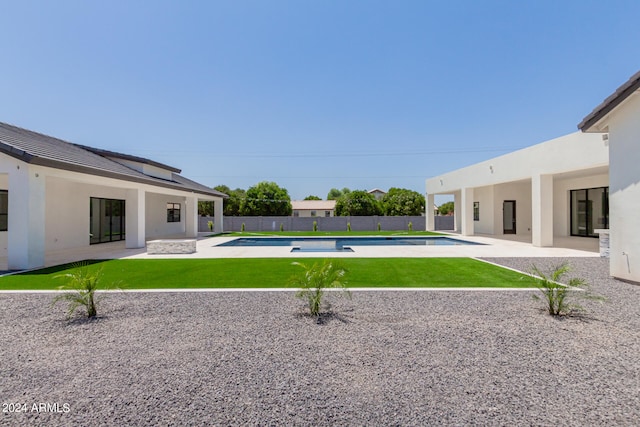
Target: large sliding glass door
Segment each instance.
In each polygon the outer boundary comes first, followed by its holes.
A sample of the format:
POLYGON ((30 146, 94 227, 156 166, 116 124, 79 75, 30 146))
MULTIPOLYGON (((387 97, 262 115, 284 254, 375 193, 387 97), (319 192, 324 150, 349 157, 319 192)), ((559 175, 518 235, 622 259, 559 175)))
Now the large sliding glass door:
POLYGON ((124 240, 125 238, 125 200, 94 198, 90 198, 90 243, 93 244, 124 240))
POLYGON ((608 187, 602 187, 589 189, 573 190, 570 192, 571 202, 571 236, 597 237, 599 235, 593 232, 596 229, 605 229, 609 227, 608 220, 608 187))

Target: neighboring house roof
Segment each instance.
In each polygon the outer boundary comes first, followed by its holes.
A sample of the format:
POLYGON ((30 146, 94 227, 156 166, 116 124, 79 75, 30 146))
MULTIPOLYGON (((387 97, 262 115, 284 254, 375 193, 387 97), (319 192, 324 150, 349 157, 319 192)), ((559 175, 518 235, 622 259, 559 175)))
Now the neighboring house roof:
MULTIPOLYGON (((590 131, 593 126, 629 97, 631 94, 640 89, 640 71, 633 75, 630 79, 618 88, 613 94, 608 97, 578 124, 578 128, 584 132, 590 131)), ((600 132, 602 130, 594 129, 594 131, 600 132)))
POLYGON ((368 191, 368 193, 375 193, 386 194, 386 192, 378 188, 374 188, 374 189, 368 191))
POLYGON ((0 122, 0 152, 30 164, 118 179, 142 183, 219 197, 227 197, 222 193, 178 175, 180 170, 163 164, 139 157, 73 144, 57 138, 52 137, 0 122), (133 169, 107 157, 129 160, 147 164, 167 170, 171 175, 172 179, 168 180, 151 176, 133 169))
POLYGON ((336 200, 303 200, 301 201, 291 201, 293 211, 294 210, 335 210, 336 200))

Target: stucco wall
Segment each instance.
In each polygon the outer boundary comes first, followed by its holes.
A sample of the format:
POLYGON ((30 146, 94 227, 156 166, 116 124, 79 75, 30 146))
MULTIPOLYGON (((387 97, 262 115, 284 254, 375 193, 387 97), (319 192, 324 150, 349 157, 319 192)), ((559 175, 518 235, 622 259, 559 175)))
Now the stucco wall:
POLYGON ((146 193, 145 203, 146 217, 146 238, 154 238, 177 235, 181 234, 185 232, 185 221, 186 217, 185 198, 183 197, 167 195, 155 193, 146 193), (181 213, 180 222, 171 223, 167 222, 167 203, 180 203, 181 207, 181 213))
POLYGON ((609 123, 610 177, 610 267, 612 275, 620 278, 640 282, 640 218, 640 174, 638 170, 640 163, 640 95, 636 92, 615 110, 611 116, 609 123))
MULTIPOLYGON (((310 210, 302 209, 300 210, 294 210, 294 213, 298 211, 298 217, 303 218, 310 218, 312 217, 311 213, 312 211, 310 210)), ((313 218, 321 217, 325 217, 325 212, 328 211, 330 212, 330 217, 333 217, 334 215, 332 210, 315 210, 316 214, 317 215, 313 218)))
POLYGON ((126 200, 126 190, 104 186, 85 184, 55 177, 46 177, 46 194, 45 247, 46 251, 86 246, 89 246, 90 214, 89 206, 91 197, 126 200))
POLYGON ((467 187, 478 187, 530 179, 535 174, 555 174, 592 168, 609 166, 608 148, 602 140, 602 135, 597 133, 587 134, 577 132, 498 157, 431 178, 426 180, 426 190, 428 194, 451 194, 455 191, 467 187))
POLYGON ((494 220, 495 205, 494 200, 494 186, 486 186, 484 187, 479 187, 474 189, 474 202, 479 202, 479 221, 474 221, 474 233, 481 234, 494 234, 495 227, 494 220))

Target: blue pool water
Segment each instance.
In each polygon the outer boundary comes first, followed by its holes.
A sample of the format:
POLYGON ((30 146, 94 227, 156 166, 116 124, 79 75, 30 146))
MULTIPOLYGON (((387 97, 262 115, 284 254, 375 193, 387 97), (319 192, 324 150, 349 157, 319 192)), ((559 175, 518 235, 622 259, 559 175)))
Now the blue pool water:
POLYGON ((478 245, 479 243, 471 242, 442 236, 400 237, 384 236, 379 237, 269 237, 242 237, 216 246, 254 247, 258 246, 263 247, 279 246, 293 247, 293 251, 325 251, 329 252, 344 251, 352 251, 351 247, 360 246, 406 246, 411 245, 415 246, 452 245, 478 245))

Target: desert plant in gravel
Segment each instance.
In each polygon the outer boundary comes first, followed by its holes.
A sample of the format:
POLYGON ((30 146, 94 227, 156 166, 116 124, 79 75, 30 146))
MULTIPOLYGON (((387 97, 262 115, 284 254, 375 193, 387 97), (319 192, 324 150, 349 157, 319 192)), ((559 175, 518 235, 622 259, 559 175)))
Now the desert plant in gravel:
POLYGON ((549 314, 555 316, 560 316, 569 315, 573 313, 583 311, 583 307, 575 303, 568 300, 568 297, 598 300, 603 300, 603 298, 589 292, 588 285, 584 279, 578 278, 570 278, 567 285, 560 283, 564 276, 570 271, 570 267, 565 263, 553 267, 548 272, 544 272, 535 265, 531 267, 532 276, 535 286, 539 289, 543 296, 533 295, 534 299, 544 301, 549 314))
POLYGON ((334 288, 341 289, 344 296, 351 297, 351 294, 347 288, 344 278, 347 272, 346 270, 334 262, 326 258, 321 262, 314 262, 311 267, 299 262, 294 262, 291 264, 301 267, 303 271, 291 279, 291 285, 300 288, 295 296, 305 301, 311 316, 315 316, 319 318, 323 304, 325 291, 330 288, 334 288))
MULTIPOLYGON (((58 294, 53 300, 51 304, 52 306, 61 301, 67 302, 67 319, 71 318, 79 308, 83 308, 86 312, 86 317, 91 318, 96 317, 97 313, 97 304, 105 295, 96 296, 96 291, 100 285, 102 274, 102 268, 93 269, 86 263, 73 264, 72 269, 67 273, 54 276, 54 278, 62 278, 67 279, 67 283, 58 288, 62 293, 58 294)), ((108 287, 116 287, 115 283, 108 287)))

